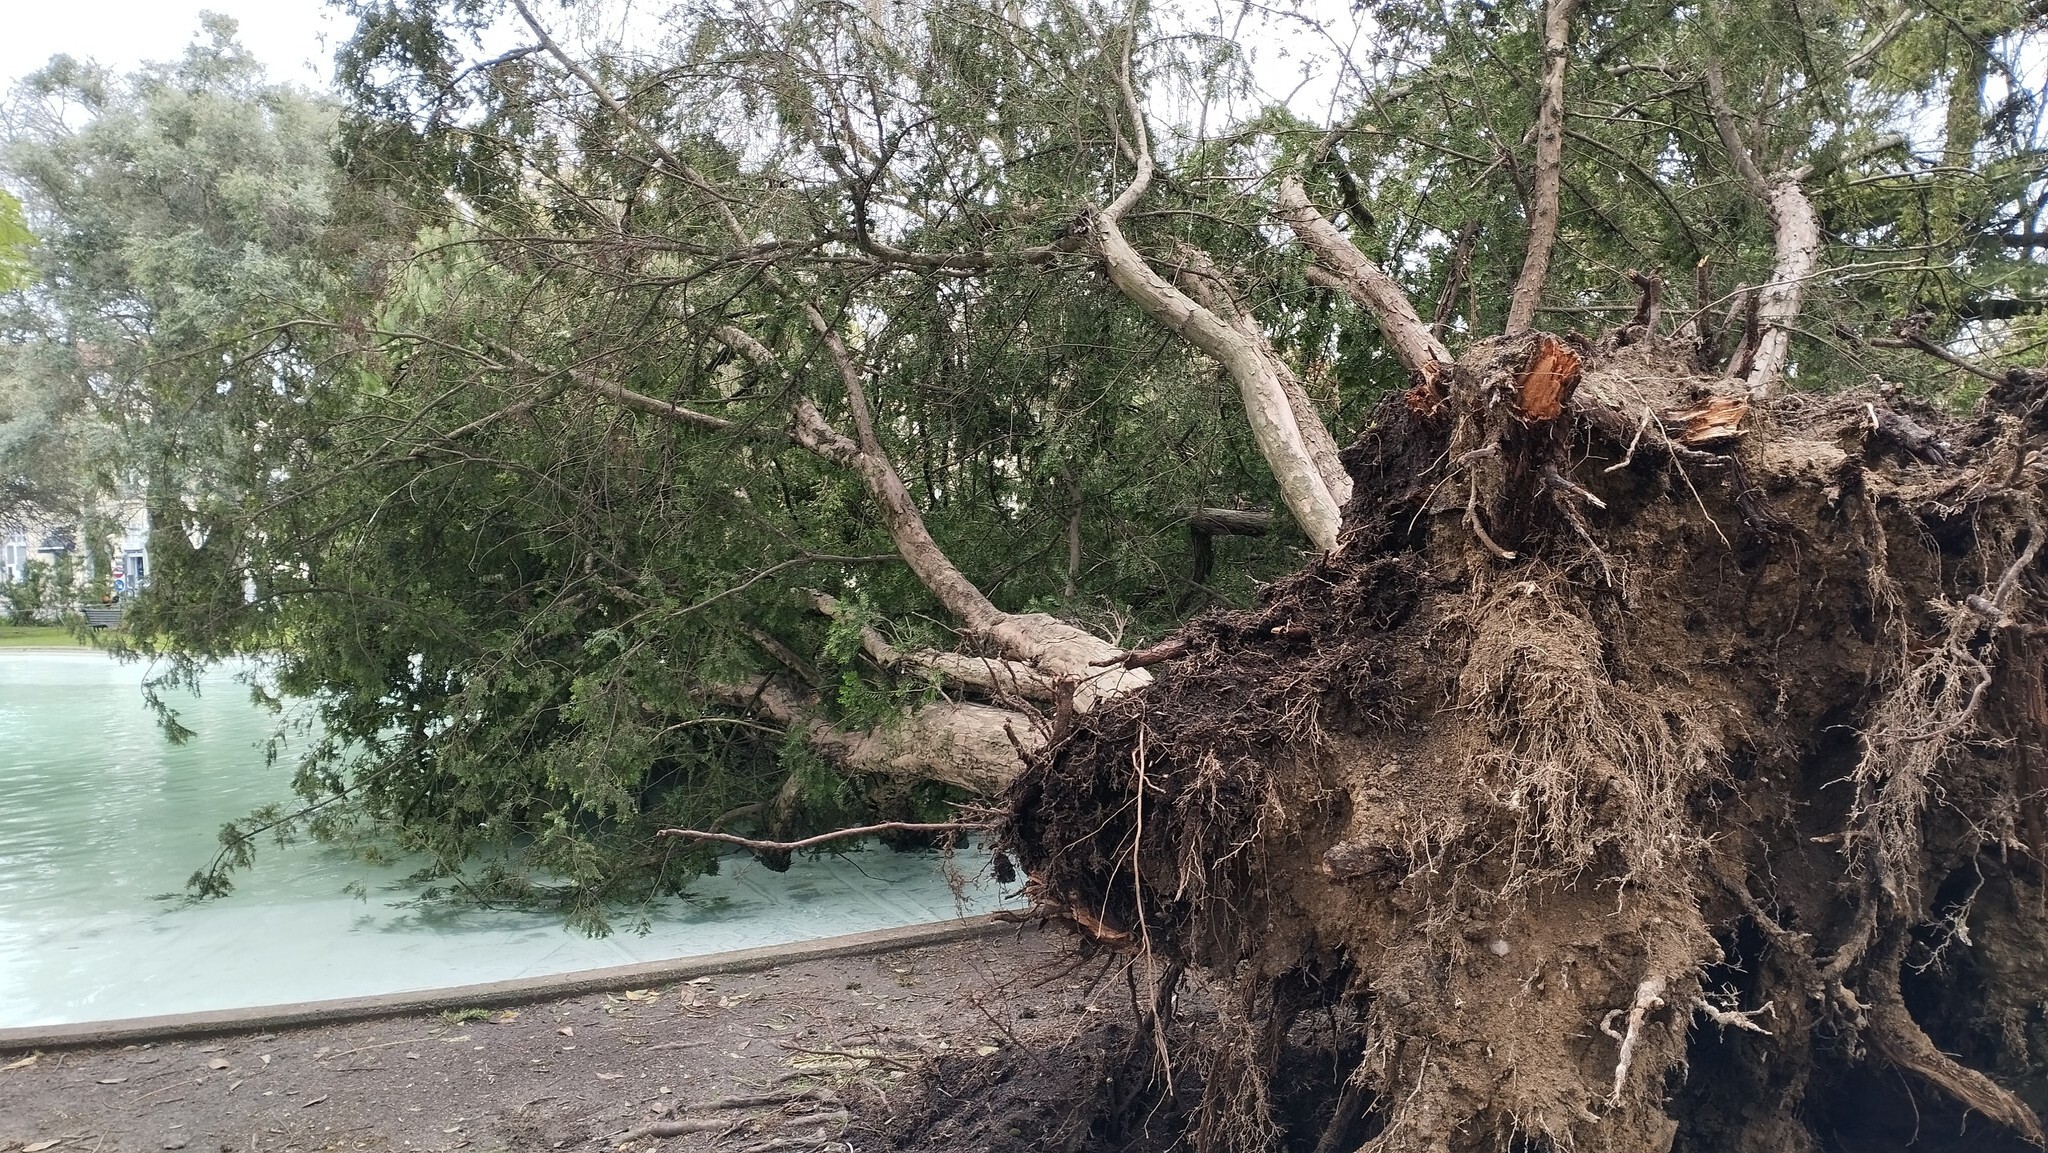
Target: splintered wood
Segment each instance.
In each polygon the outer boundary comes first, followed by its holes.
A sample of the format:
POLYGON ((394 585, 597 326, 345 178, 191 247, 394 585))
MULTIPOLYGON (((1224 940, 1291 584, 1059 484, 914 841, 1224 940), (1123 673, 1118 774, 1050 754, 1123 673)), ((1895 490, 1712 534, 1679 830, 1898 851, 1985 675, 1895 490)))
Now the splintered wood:
POLYGON ((1404 402, 1411 414, 1421 419, 1433 419, 1441 410, 1447 398, 1446 378, 1451 374, 1450 365, 1440 361, 1428 361, 1413 373, 1414 384, 1404 395, 1404 402))
POLYGON ((1516 409, 1523 418, 1531 422, 1546 422, 1556 419, 1563 411, 1580 381, 1581 367, 1579 356, 1568 346, 1548 335, 1540 335, 1529 364, 1517 383, 1516 409))
POLYGON ((1727 444, 1743 435, 1741 424, 1749 412, 1749 400, 1740 396, 1722 394, 1711 396, 1695 407, 1666 413, 1664 419, 1670 434, 1683 445, 1694 448, 1709 448, 1727 444))

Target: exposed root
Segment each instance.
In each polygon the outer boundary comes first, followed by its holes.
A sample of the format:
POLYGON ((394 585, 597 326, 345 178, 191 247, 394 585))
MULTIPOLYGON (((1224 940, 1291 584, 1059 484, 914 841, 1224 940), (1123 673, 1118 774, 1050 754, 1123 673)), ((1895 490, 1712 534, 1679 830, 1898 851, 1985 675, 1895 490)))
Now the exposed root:
POLYGON ((1715 1005, 1709 999, 1702 997, 1694 1001, 1693 1012, 1704 1016, 1723 1029, 1735 1028, 1769 1036, 1771 1031, 1756 1023, 1756 1017, 1764 1015, 1775 1015, 1775 1004, 1769 1000, 1754 1010, 1735 1010, 1715 1005))
MULTIPOLYGON (((1203 617, 1161 648, 1160 679, 1145 692, 1085 718, 1019 778, 1005 836, 1048 900, 1174 980, 1219 992, 1217 1023, 1169 1049, 1150 1026, 1132 1042, 1201 1092, 1185 1138, 1197 1153, 1324 1150, 1670 1149, 1812 1149, 1862 1117, 1835 1113, 1879 1057, 2032 1140, 2041 1129, 1997 1077, 2041 1074, 2032 1008, 2048 1000, 2043 888, 2048 710, 2039 457, 2048 388, 2022 381, 1970 427, 1915 409, 1912 418, 1945 455, 1868 448, 1874 394, 1735 396, 1644 339, 1580 367, 1559 342, 1488 342, 1430 377, 1431 404, 1391 399, 1346 458, 1356 487, 1343 548, 1269 588, 1252 609, 1203 617), (1307 1112, 1283 1052, 1307 1030, 1326 1046, 1307 1112), (1909 980, 1925 1029, 1904 1012, 1898 948, 1919 941, 1909 980)), ((1133 975, 1141 1010, 1163 1018, 1170 1003, 1133 975)))
POLYGON ((1633 1003, 1626 1009, 1613 1009, 1601 1023, 1602 1032, 1619 1042, 1619 1048, 1612 1089, 1608 1096, 1608 1104, 1617 1104, 1622 1100, 1645 1023, 1651 1015, 1664 1009, 1666 1004, 1664 996, 1668 983, 1663 977, 1651 977, 1642 981, 1637 987, 1633 1003), (1611 1026, 1612 1019, 1626 1013, 1626 1033, 1618 1032, 1611 1026))
POLYGON ((1875 1050, 1891 1063, 1929 1082, 1968 1108, 1994 1120, 2037 1146, 2048 1146, 2048 1137, 2034 1111, 2010 1092, 1979 1071, 1963 1066, 1936 1047, 1907 1009, 1899 989, 1896 966, 1899 949, 1894 949, 1889 964, 1878 965, 1866 989, 1867 1033, 1875 1050))
MULTIPOLYGON (((620 1134, 614 1140, 619 1144, 652 1138, 664 1139, 697 1133, 748 1130, 758 1133, 767 1128, 818 1125, 843 1130, 849 1118, 836 1093, 822 1087, 781 1092, 730 1096, 686 1106, 689 1112, 707 1112, 775 1107, 778 1112, 737 1119, 713 1117, 684 1117, 653 1121, 620 1134)), ((803 1138, 803 1144, 816 1144, 822 1137, 803 1138)))

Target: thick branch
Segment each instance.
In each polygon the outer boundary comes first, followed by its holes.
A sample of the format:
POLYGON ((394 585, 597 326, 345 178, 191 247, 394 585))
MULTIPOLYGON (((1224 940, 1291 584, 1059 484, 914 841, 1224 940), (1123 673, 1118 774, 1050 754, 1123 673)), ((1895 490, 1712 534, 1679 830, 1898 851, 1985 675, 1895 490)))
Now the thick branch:
POLYGON ((1279 215, 1316 257, 1327 275, 1360 306, 1377 318, 1391 348, 1411 373, 1425 374, 1433 370, 1427 366, 1452 361, 1450 353, 1419 317, 1412 303, 1390 277, 1346 239, 1310 202, 1302 185, 1292 175, 1281 179, 1278 192, 1279 215))
POLYGON ((674 828, 659 830, 656 835, 662 837, 729 844, 754 851, 773 852, 795 852, 846 839, 890 833, 955 833, 982 830, 991 827, 985 822, 946 822, 922 823, 893 821, 871 825, 837 830, 794 841, 778 841, 758 840, 720 832, 674 828))
MULTIPOLYGON (((830 425, 810 399, 801 397, 793 406, 791 436, 797 444, 825 458, 854 468, 882 511, 893 543, 915 575, 967 628, 1013 658, 1030 663, 1047 676, 1076 678, 1075 707, 1085 712, 1099 699, 1148 684, 1151 677, 1140 670, 1104 669, 1093 663, 1120 655, 1119 647, 1047 614, 1004 614, 952 563, 929 534, 922 517, 877 437, 861 371, 819 308, 769 267, 760 274, 765 286, 795 303, 824 345, 841 379, 857 434, 850 440, 830 425)), ((660 137, 598 83, 598 79, 554 42, 524 0, 512 0, 516 9, 552 56, 582 83, 680 178, 703 197, 724 228, 743 246, 753 241, 731 206, 734 202, 661 141, 660 137)), ((1138 177, 1112 207, 1119 213, 1141 196, 1152 171, 1142 120, 1133 116, 1143 161, 1138 177)), ((720 328, 718 337, 760 366, 774 363, 767 349, 734 328, 720 328)), ((887 742, 876 736, 861 746, 860 756, 881 757, 887 742)), ((1124 99, 1135 114, 1137 101, 1129 83, 1127 45, 1122 84, 1124 99)), ((660 414, 681 421, 705 415, 668 410, 660 414)), ((632 405, 634 396, 621 389, 613 399, 632 405)))
POLYGON ((1752 395, 1761 398, 1777 385, 1789 360, 1792 330, 1800 311, 1804 286, 1818 268, 1821 244, 1819 220, 1802 186, 1800 173, 1783 175, 1770 190, 1769 207, 1775 234, 1776 258, 1771 280, 1760 289, 1758 315, 1764 329, 1746 379, 1752 395))
POLYGON ((715 697, 802 734, 810 747, 856 773, 878 775, 909 781, 940 781, 986 797, 1000 793, 1022 768, 1022 757, 1043 745, 1043 734, 1026 713, 979 704, 936 702, 907 712, 874 729, 847 733, 834 728, 812 703, 781 684, 764 678, 738 685, 718 686, 710 690, 715 697))
POLYGON ((1763 398, 1777 385, 1789 360, 1792 330, 1800 311, 1804 286, 1818 267, 1821 240, 1818 218, 1801 184, 1808 172, 1800 168, 1767 181, 1740 135, 1727 95, 1719 62, 1710 56, 1705 63, 1706 88, 1716 129, 1746 188, 1768 211, 1774 230, 1775 261, 1771 280, 1759 290, 1758 315, 1763 331, 1744 378, 1753 397, 1763 398))
POLYGON ((1340 507, 1349 501, 1352 489, 1351 477, 1339 461, 1337 445, 1297 375, 1272 346, 1264 331, 1236 298, 1224 278, 1206 253, 1189 244, 1178 245, 1175 252, 1182 265, 1178 281, 1190 297, 1226 321, 1268 362, 1305 447, 1333 500, 1340 507))
POLYGON ((1563 95, 1567 64, 1569 21, 1576 0, 1549 0, 1546 6, 1544 51, 1546 60, 1536 131, 1535 174, 1529 213, 1530 233, 1523 266, 1510 298, 1505 334, 1512 336, 1527 332, 1532 325, 1547 275, 1558 228, 1564 110, 1563 95))
POLYGON ((1108 207, 1094 213, 1089 228, 1091 247, 1114 285, 1146 313, 1222 364, 1238 387, 1255 440, 1279 484, 1283 499, 1309 539, 1324 552, 1335 549, 1341 524, 1341 502, 1331 490, 1302 435, 1302 429, 1281 381, 1278 360, 1261 335, 1256 341, 1163 279, 1125 238, 1118 221, 1145 191, 1155 170, 1141 112, 1130 81, 1127 49, 1119 81, 1125 109, 1131 122, 1138 174, 1108 207))
POLYGON ((1341 525, 1341 507, 1304 442, 1299 425, 1281 385, 1274 360, 1245 335, 1159 276, 1129 243, 1112 217, 1098 212, 1091 228, 1091 241, 1113 284, 1151 317, 1218 361, 1237 385, 1256 443, 1274 474, 1286 504, 1309 539, 1322 551, 1334 550, 1341 525))
MULTIPOLYGON (((901 650, 872 627, 863 625, 859 633, 864 651, 878 664, 886 668, 928 671, 955 685, 971 688, 997 698, 1016 697, 1053 702, 1057 697, 1055 681, 1023 662, 928 649, 901 650)), ((835 598, 821 593, 813 595, 813 603, 823 614, 837 618, 843 609, 835 598)))
POLYGON ((1219 508, 1195 508, 1188 514, 1187 521, 1190 530, 1200 534, 1257 537, 1265 536, 1271 529, 1272 515, 1266 511, 1219 508))

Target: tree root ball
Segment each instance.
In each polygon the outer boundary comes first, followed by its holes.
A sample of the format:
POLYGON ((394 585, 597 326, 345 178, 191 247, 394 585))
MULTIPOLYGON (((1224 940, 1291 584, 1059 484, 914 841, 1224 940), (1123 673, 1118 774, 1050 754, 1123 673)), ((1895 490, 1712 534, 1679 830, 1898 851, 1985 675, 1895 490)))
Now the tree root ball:
POLYGON ((1196 620, 1153 686, 1063 731, 1010 790, 1007 840, 1045 913, 1079 925, 1096 948, 1125 951, 1163 1019, 1176 981, 1200 982, 1217 1015, 1191 1038, 1153 1022, 1157 1073, 1203 1086, 1185 1138, 1197 1150, 1753 1150, 2029 1147, 2048 1093, 2048 923, 2044 909, 2042 461, 2048 377, 2016 373, 1966 422, 1878 389, 1748 402, 1731 383, 1696 375, 1668 348, 1579 349, 1579 379, 1561 395, 1557 340, 1487 341, 1430 382, 1442 403, 1389 402, 1344 458, 1356 484, 1341 547, 1265 590, 1255 607, 1196 620), (1320 1065, 1286 1058, 1311 1024, 1328 1050, 1320 1065), (1292 1109, 1304 1067, 1321 1069, 1318 1108, 1292 1109), (1538 411, 1517 404, 1535 379, 1548 391, 1538 411))

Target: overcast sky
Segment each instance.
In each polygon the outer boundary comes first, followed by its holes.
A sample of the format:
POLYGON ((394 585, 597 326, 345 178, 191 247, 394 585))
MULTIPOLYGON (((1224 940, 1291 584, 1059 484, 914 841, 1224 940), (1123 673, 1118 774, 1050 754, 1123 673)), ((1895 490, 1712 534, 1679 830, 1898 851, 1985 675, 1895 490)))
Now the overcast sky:
MULTIPOLYGON (((201 11, 217 11, 237 20, 240 40, 275 78, 323 88, 331 75, 332 54, 351 26, 323 0, 1 0, 9 10, 0 21, 0 94, 58 53, 92 59, 124 73, 146 60, 174 60, 196 36, 201 11)), ((1293 97, 1301 110, 1319 113, 1336 70, 1318 61, 1307 69, 1315 77, 1306 93, 1300 89, 1304 60, 1327 52, 1331 43, 1282 18, 1262 28, 1260 20, 1242 21, 1245 10, 1268 7, 1260 2, 1240 7, 1241 0, 1180 0, 1192 14, 1209 13, 1219 31, 1236 32, 1256 59, 1255 70, 1268 97, 1293 97)), ((557 36, 570 43, 612 39, 669 7, 663 0, 617 0, 571 13, 545 5, 557 36)), ((1356 35, 1347 0, 1277 0, 1272 9, 1318 12, 1342 40, 1356 35)), ((526 40, 523 29, 507 26, 487 37, 486 54, 526 40)))
POLYGON ((321 0, 9 0, 0 39, 0 82, 8 87, 58 54, 94 59, 125 72, 143 61, 175 59, 196 34, 201 10, 219 11, 238 21, 241 40, 276 78, 324 86, 334 48, 346 29, 344 21, 321 0))

